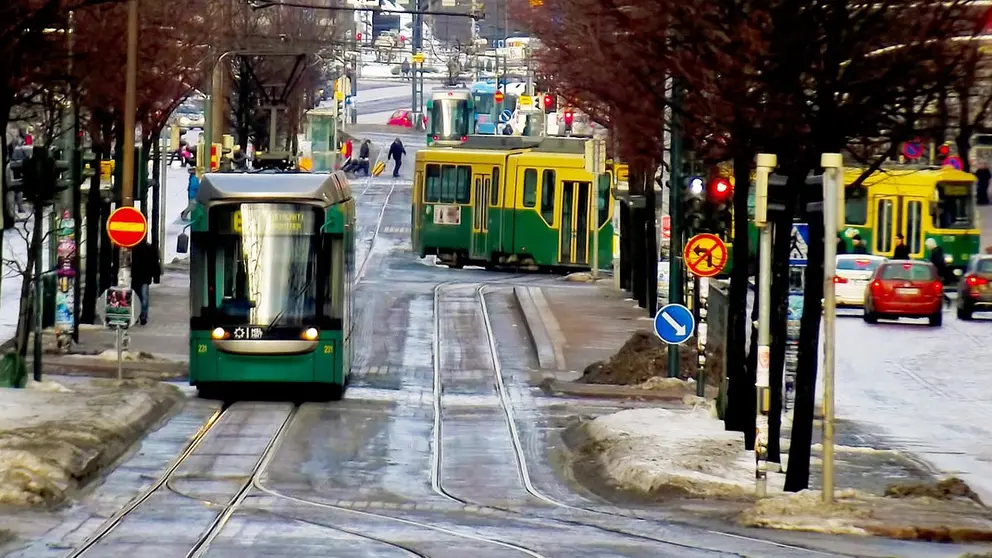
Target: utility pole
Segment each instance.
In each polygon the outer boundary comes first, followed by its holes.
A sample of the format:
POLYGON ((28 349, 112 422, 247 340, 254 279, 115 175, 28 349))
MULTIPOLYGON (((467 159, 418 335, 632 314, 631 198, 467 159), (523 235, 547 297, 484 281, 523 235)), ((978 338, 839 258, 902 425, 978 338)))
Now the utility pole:
POLYGON ((843 162, 842 155, 838 153, 823 153, 821 157, 821 165, 824 169, 823 193, 824 243, 824 307, 823 311, 824 333, 824 379, 823 466, 822 486, 824 503, 831 504, 834 499, 834 400, 836 304, 834 278, 836 271, 836 232, 844 226, 845 214, 844 209, 843 162))
POLYGON ((755 450, 756 458, 756 492, 758 497, 764 497, 767 492, 767 469, 768 417, 770 398, 770 304, 772 247, 772 226, 768 219, 768 176, 777 165, 777 157, 773 154, 762 154, 757 155, 755 210, 755 224, 760 229, 759 276, 759 298, 756 388, 757 405, 755 450))
MULTIPOLYGON (((415 125, 417 129, 421 129, 423 122, 423 108, 424 104, 423 95, 423 76, 422 63, 417 63, 415 58, 411 58, 412 82, 412 106, 411 110, 415 125)), ((423 4, 428 0, 416 0, 415 5, 415 11, 413 15, 412 44, 412 56, 420 53, 423 47, 423 13, 424 9, 423 4)))
MULTIPOLYGON (((672 79, 673 87, 671 97, 671 142, 670 165, 670 200, 669 205, 671 228, 669 259, 669 304, 683 304, 683 278, 682 257, 684 237, 680 220, 681 192, 682 131, 680 114, 682 97, 682 89, 677 79, 672 79)), ((678 347, 669 346, 668 354, 668 377, 678 377, 680 365, 678 347)), ((653 214, 647 218, 656 219, 653 214)), ((654 307, 657 303, 648 305, 654 307)), ((653 184, 648 185, 653 189, 653 184)))
MULTIPOLYGON (((126 84, 124 114, 124 123, 122 184, 120 189, 121 201, 121 207, 133 205, 135 168, 136 82, 137 62, 138 16, 139 0, 129 0, 128 5, 127 49, 126 68, 126 84)), ((118 286, 125 289, 129 289, 131 284, 131 250, 121 248, 120 253, 120 263, 118 273, 118 286)))

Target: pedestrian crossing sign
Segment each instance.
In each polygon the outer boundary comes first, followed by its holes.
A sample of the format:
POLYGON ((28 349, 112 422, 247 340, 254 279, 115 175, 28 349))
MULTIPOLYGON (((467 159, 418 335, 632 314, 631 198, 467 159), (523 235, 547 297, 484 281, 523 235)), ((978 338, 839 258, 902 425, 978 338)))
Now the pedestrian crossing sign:
POLYGON ((792 227, 792 231, 790 243, 789 266, 807 266, 808 252, 809 235, 808 224, 804 223, 795 223, 792 227))

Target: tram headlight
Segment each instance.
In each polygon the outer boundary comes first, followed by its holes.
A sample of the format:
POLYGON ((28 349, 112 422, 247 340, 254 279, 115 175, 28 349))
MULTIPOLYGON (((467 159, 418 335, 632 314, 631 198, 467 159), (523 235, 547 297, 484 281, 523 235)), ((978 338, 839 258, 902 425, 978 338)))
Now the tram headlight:
POLYGON ((227 332, 222 327, 218 327, 213 329, 211 333, 212 338, 216 340, 221 340, 226 338, 227 332))
POLYGON ((945 255, 945 263, 950 264, 952 264, 954 260, 953 256, 951 255, 945 255))
POLYGON ((312 341, 318 340, 319 333, 317 329, 312 327, 307 329, 303 332, 302 336, 305 340, 312 341))

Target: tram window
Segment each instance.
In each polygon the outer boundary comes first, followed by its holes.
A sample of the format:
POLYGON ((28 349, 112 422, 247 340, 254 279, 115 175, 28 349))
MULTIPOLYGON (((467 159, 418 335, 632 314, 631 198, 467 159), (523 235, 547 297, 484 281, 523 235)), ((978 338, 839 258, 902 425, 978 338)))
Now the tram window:
POLYGON ((879 199, 877 205, 875 239, 875 251, 879 253, 887 253, 892 250, 892 238, 893 222, 894 218, 893 213, 893 203, 891 199, 879 199))
POLYGON ((602 227, 610 218, 609 207, 610 185, 610 178, 605 175, 600 177, 598 185, 599 192, 598 195, 598 227, 602 227))
POLYGON ((867 188, 863 186, 845 188, 845 223, 853 225, 866 225, 868 216, 868 207, 867 188))
POLYGON ((453 203, 455 200, 455 196, 457 187, 456 178, 456 167, 452 165, 445 165, 442 167, 441 178, 441 189, 440 202, 445 203, 453 203))
POLYGON ((922 203, 919 201, 909 201, 907 204, 906 227, 906 238, 911 254, 916 254, 922 251, 922 203))
POLYGON ((529 168, 524 171, 523 206, 531 209, 536 206, 537 186, 537 173, 536 169, 529 168))
POLYGON ((546 168, 542 174, 541 214, 544 220, 549 224, 553 223, 554 217, 555 193, 555 171, 546 168))
POLYGON ((943 229, 968 229, 974 227, 974 208, 973 185, 965 183, 950 184, 942 183, 937 185, 938 201, 933 212, 933 227, 943 229))
POLYGON ((190 267, 193 271, 190 276, 191 288, 191 317, 201 317, 203 308, 207 306, 208 295, 207 290, 207 241, 208 235, 200 232, 193 232, 191 242, 190 267))
POLYGON ((439 165, 433 164, 427 165, 426 172, 425 202, 439 202, 441 194, 441 170, 439 165))
POLYGON ((458 166, 456 176, 456 185, 455 200, 457 203, 468 204, 471 200, 471 168, 467 166, 458 166))
POLYGON ((344 317, 344 286, 347 272, 345 258, 345 246, 343 237, 337 236, 327 236, 324 240, 324 257, 326 261, 327 278, 323 283, 323 311, 324 317, 340 319, 344 317))
POLYGON ((499 182, 500 172, 499 167, 494 167, 492 171, 492 178, 490 194, 490 205, 495 207, 500 205, 500 191, 499 182))

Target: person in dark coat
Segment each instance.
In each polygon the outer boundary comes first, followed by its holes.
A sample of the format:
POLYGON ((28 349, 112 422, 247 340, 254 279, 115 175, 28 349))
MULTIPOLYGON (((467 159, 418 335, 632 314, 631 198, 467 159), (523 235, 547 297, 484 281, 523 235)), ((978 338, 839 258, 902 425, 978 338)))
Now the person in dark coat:
POLYGON ((860 234, 855 234, 852 240, 852 254, 868 254, 867 248, 860 234))
MULTIPOLYGON (((946 260, 942 246, 938 245, 933 238, 928 238, 925 243, 926 246, 929 251, 929 261, 936 267, 938 276, 943 284, 949 284, 954 280, 946 260)), ((949 305, 951 301, 945 291, 943 296, 945 304, 949 305)))
POLYGON ((161 269, 158 251, 152 246, 146 242, 141 242, 132 248, 131 279, 132 286, 140 300, 141 306, 139 318, 141 326, 147 324, 150 304, 149 296, 150 286, 153 280, 161 278, 161 269))
POLYGON ((841 233, 837 233, 837 241, 836 254, 839 255, 847 254, 847 246, 845 241, 841 233))
POLYGON ((979 163, 979 167, 975 172, 977 179, 976 187, 977 189, 977 204, 982 205, 989 205, 989 191, 990 181, 992 181, 992 172, 988 167, 988 165, 984 161, 979 163))
POLYGON ((904 236, 901 233, 896 235, 896 245, 892 259, 897 260, 910 260, 910 251, 909 247, 905 242, 904 236))
POLYGON ((391 145, 387 156, 387 160, 391 159, 395 161, 393 176, 394 178, 399 177, 399 172, 402 162, 402 157, 407 154, 404 147, 398 136, 391 145))

